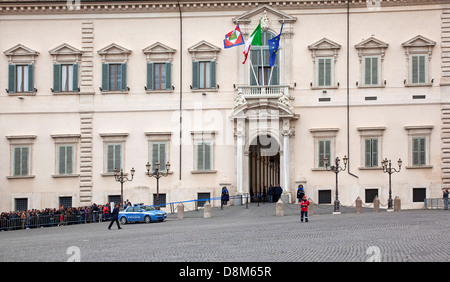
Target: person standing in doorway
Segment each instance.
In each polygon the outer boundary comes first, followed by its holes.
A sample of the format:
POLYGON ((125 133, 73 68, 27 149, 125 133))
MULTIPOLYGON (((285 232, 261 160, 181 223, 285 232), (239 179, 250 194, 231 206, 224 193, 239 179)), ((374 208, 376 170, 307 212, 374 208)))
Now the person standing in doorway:
POLYGON ((226 187, 225 186, 222 188, 221 199, 221 209, 223 209, 223 206, 226 205, 229 200, 229 193, 226 187))
POLYGON ((449 193, 448 189, 447 189, 443 191, 444 208, 446 210, 448 210, 448 204, 449 200, 448 199, 449 193))
POLYGON ((117 223, 118 229, 123 229, 120 226, 118 219, 119 209, 119 204, 115 204, 115 206, 112 213, 111 214, 111 221, 108 227, 109 231, 111 228, 111 227, 115 221, 117 223))
POLYGON ((310 203, 306 198, 304 195, 300 203, 301 211, 301 221, 302 223, 304 218, 306 223, 307 221, 308 223, 308 207, 310 203))
POLYGON ((298 185, 297 196, 298 202, 300 203, 303 198, 303 197, 305 194, 304 189, 302 184, 300 184, 298 185))
POLYGON ((270 204, 271 203, 273 202, 273 190, 274 190, 272 185, 270 185, 268 189, 268 195, 270 204))

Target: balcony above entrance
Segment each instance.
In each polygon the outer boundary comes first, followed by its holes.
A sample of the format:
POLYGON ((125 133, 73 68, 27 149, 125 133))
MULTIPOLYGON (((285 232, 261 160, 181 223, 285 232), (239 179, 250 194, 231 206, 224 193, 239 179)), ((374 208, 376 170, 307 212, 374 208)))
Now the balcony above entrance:
POLYGON ((289 85, 262 85, 256 86, 242 85, 238 85, 238 94, 242 94, 245 99, 260 98, 279 98, 284 95, 289 96, 289 85))

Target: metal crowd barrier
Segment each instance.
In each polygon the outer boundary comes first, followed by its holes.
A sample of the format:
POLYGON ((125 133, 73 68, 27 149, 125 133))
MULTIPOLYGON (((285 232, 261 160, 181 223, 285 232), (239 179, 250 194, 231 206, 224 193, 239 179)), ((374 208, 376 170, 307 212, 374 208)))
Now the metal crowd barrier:
POLYGON ((424 208, 427 209, 444 209, 444 199, 442 198, 426 198, 424 201, 424 208))

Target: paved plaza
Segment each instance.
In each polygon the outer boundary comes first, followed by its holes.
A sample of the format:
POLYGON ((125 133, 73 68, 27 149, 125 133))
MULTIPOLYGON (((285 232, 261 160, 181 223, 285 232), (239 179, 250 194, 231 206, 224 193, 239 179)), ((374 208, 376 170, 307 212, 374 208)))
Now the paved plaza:
POLYGON ((228 206, 223 209, 212 208, 212 218, 203 218, 203 210, 185 212, 185 218, 181 220, 177 219, 177 214, 169 214, 165 222, 147 224, 143 223, 122 225, 123 230, 118 230, 115 224, 109 231, 107 222, 0 232, 0 261, 29 262, 41 261, 56 262, 74 261, 91 262, 115 261, 120 262, 293 262, 362 262, 371 261, 394 262, 450 262, 450 211, 442 210, 405 210, 397 212, 380 211, 376 213, 367 208, 361 213, 355 213, 353 208, 343 208, 341 215, 333 215, 331 206, 315 206, 313 215, 308 223, 300 223, 298 204, 285 205, 285 216, 276 216, 276 203, 257 204, 252 202, 248 205, 228 206))

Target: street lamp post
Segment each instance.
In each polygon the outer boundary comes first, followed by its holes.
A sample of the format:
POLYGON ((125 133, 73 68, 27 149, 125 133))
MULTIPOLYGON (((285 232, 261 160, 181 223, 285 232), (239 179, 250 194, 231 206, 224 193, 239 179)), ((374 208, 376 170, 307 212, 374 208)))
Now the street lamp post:
POLYGON ((131 179, 128 179, 128 177, 124 176, 123 170, 121 168, 120 171, 116 168, 115 167, 114 172, 115 180, 121 183, 121 193, 120 206, 122 209, 123 205, 123 183, 128 181, 132 181, 134 176, 135 172, 134 168, 131 169, 131 179))
POLYGON ((391 167, 391 160, 387 160, 387 158, 385 158, 382 162, 382 164, 383 172, 389 174, 389 193, 388 206, 388 210, 392 210, 393 208, 392 192, 391 187, 391 175, 396 172, 400 172, 402 163, 402 161, 399 157, 398 164, 399 167, 397 171, 397 169, 391 167))
POLYGON ((340 207, 339 209, 340 203, 338 197, 338 174, 340 171, 344 171, 346 168, 347 163, 348 159, 345 155, 343 159, 344 164, 344 168, 343 169, 340 165, 339 167, 340 161, 339 157, 336 157, 335 161, 335 165, 330 166, 328 170, 328 167, 329 163, 328 157, 324 159, 325 163, 325 169, 327 170, 333 171, 335 173, 336 177, 336 189, 335 194, 334 209, 334 213, 340 213, 340 207))
POLYGON ((156 203, 156 207, 159 211, 160 208, 159 203, 159 178, 164 177, 165 177, 169 174, 170 164, 168 161, 166 164, 166 172, 162 172, 159 170, 159 166, 160 166, 158 162, 155 163, 154 170, 153 172, 150 172, 150 168, 151 166, 149 162, 147 162, 146 167, 147 172, 147 176, 156 178, 157 182, 157 186, 156 203))

